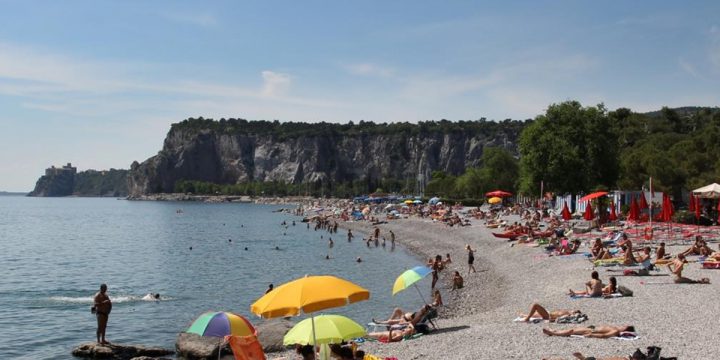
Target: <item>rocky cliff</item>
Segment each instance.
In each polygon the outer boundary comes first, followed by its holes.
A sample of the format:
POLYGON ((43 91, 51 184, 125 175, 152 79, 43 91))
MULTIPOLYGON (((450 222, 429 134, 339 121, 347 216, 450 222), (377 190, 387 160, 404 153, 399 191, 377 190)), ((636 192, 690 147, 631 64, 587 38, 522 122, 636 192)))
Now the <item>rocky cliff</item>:
POLYGON ((162 192, 172 192, 178 180, 195 180, 220 184, 231 184, 255 181, 277 181, 289 183, 344 183, 358 180, 377 181, 384 179, 411 181, 421 187, 430 178, 432 171, 441 170, 454 174, 462 173, 466 167, 478 166, 485 147, 502 147, 517 154, 516 141, 526 122, 508 120, 500 123, 481 120, 462 122, 439 121, 416 124, 376 124, 362 122, 358 124, 313 124, 234 120, 211 121, 200 118, 187 120, 173 125, 165 140, 163 148, 158 154, 141 163, 133 162, 128 179, 128 189, 131 196, 162 192))
POLYGON ((103 171, 89 170, 80 172, 64 170, 61 168, 48 168, 44 176, 40 177, 36 183, 34 190, 27 196, 46 197, 79 196, 100 196, 123 197, 128 195, 127 184, 127 170, 112 169, 103 171))

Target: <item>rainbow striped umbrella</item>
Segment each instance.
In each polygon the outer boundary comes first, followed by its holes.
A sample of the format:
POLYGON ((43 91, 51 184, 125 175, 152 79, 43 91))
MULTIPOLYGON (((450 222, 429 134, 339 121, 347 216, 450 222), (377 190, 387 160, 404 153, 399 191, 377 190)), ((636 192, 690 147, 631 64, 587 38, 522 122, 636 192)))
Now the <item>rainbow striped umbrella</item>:
POLYGON ((185 332, 192 333, 204 336, 214 337, 237 336, 247 336, 256 335, 256 331, 252 324, 245 318, 236 314, 228 312, 206 312, 198 317, 185 332))
MULTIPOLYGON (((405 289, 414 284, 418 281, 425 277, 433 271, 427 266, 417 266, 413 268, 408 270, 407 270, 400 275, 395 281, 393 288, 393 295, 405 289)), ((415 284, 416 288, 420 294, 422 299, 422 294, 415 284)))

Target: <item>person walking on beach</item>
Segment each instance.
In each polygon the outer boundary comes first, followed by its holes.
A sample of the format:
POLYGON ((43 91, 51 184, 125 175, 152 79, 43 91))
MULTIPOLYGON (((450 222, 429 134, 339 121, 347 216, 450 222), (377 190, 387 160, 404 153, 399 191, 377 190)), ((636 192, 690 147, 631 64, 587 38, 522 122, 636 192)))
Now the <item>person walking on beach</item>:
POLYGON ((469 275, 471 271, 475 274, 476 270, 474 266, 474 251, 469 244, 466 244, 466 249, 468 253, 468 273, 469 275))
POLYGON ((94 305, 92 309, 96 316, 97 320, 97 332, 96 330, 97 342, 100 344, 109 344, 105 337, 107 324, 112 307, 112 303, 107 293, 107 284, 101 284, 99 292, 94 295, 94 305))

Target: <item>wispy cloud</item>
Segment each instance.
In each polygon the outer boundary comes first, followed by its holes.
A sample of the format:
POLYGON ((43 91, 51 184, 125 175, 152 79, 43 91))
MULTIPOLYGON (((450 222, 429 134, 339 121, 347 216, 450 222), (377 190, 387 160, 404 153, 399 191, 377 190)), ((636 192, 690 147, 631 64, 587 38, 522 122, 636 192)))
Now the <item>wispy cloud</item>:
POLYGON ((158 67, 169 68, 164 64, 125 63, 90 60, 0 42, 0 94, 27 98, 20 106, 39 110, 89 116, 95 116, 119 110, 114 104, 121 103, 131 109, 145 108, 151 101, 157 106, 179 96, 192 98, 196 100, 230 99, 235 102, 244 99, 271 101, 277 106, 285 104, 297 106, 324 107, 341 106, 336 102, 302 96, 293 96, 290 91, 292 75, 268 70, 258 73, 259 85, 248 84, 244 85, 218 83, 174 75, 168 79, 144 75, 158 67), (114 95, 112 101, 98 95, 114 95), (126 101, 127 95, 134 98, 126 101))
POLYGON ((393 76, 395 74, 395 70, 389 67, 381 66, 376 64, 370 63, 358 63, 354 64, 349 64, 342 66, 345 70, 354 75, 368 76, 387 77, 393 76))
POLYGON ((697 71, 694 65, 687 61, 682 58, 678 58, 678 64, 681 69, 685 72, 696 78, 700 78, 700 76, 697 71))
POLYGON ((180 23, 204 27, 213 27, 218 25, 218 20, 213 14, 209 13, 190 13, 172 12, 167 13, 163 13, 162 16, 170 20, 180 23))

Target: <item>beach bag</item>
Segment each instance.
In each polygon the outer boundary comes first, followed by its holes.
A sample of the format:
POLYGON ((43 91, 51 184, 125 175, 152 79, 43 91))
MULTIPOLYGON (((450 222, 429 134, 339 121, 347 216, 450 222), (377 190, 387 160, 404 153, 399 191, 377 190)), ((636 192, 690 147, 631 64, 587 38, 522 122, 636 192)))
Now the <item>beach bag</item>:
POLYGON ((624 297, 633 296, 633 291, 624 286, 618 286, 618 292, 624 296, 624 297))
POLYGON ((430 327, 425 323, 417 323, 419 324, 415 325, 415 330, 418 332, 426 335, 430 333, 430 327))

